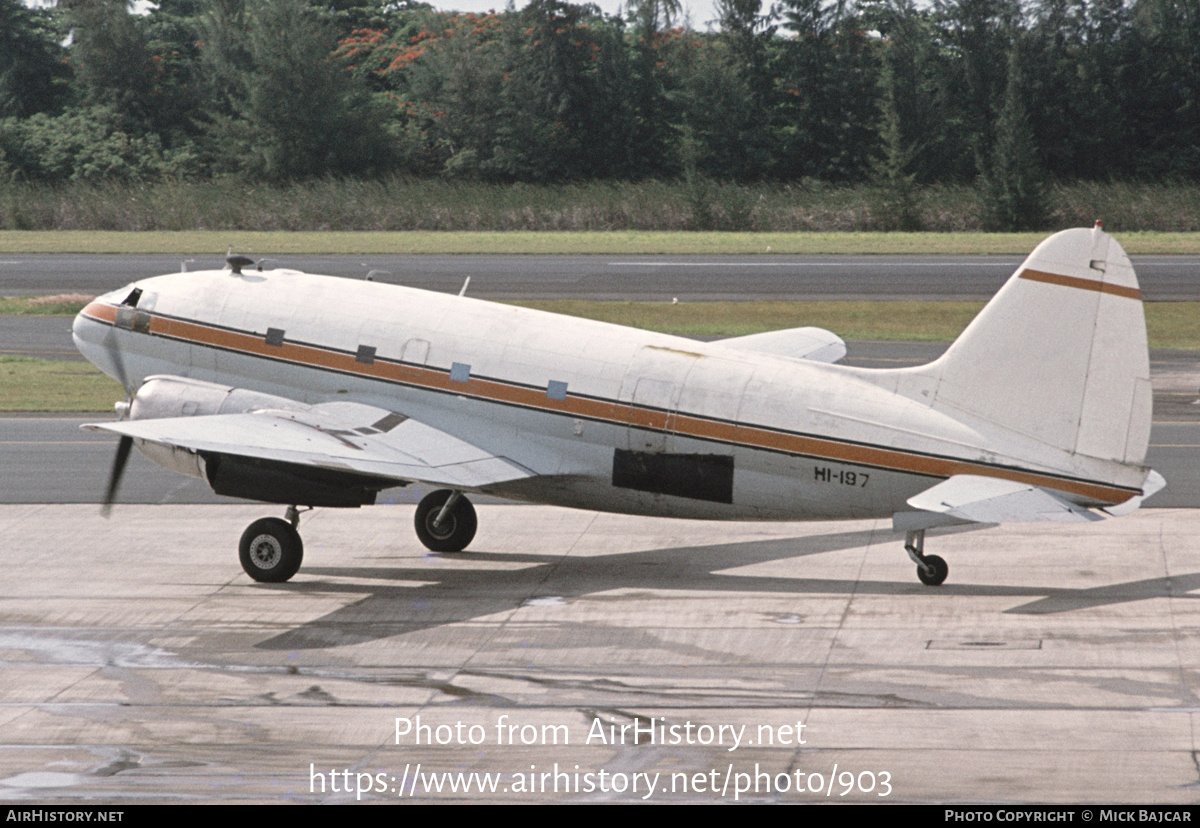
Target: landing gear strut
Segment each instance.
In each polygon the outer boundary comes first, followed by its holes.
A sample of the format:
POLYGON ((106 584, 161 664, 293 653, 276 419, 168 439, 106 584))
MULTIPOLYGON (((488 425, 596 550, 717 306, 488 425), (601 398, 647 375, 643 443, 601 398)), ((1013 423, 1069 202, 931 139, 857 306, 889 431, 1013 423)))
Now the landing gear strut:
POLYGON ((415 516, 415 527, 418 538, 431 551, 448 553, 459 552, 466 548, 474 537, 477 527, 476 513, 470 501, 458 491, 438 490, 425 496, 418 505, 415 516))
POLYGON ((923 547, 925 530, 908 531, 906 536, 905 549, 909 556, 917 565, 917 575, 921 582, 929 586, 937 586, 944 582, 948 574, 948 565, 944 559, 936 555, 923 555, 923 547))
POLYGON ((300 568, 303 558, 303 544, 297 529, 300 511, 294 506, 290 506, 286 513, 286 520, 277 518, 263 518, 252 523, 242 535, 239 546, 239 558, 244 571, 256 581, 268 583, 280 583, 288 581, 300 568))

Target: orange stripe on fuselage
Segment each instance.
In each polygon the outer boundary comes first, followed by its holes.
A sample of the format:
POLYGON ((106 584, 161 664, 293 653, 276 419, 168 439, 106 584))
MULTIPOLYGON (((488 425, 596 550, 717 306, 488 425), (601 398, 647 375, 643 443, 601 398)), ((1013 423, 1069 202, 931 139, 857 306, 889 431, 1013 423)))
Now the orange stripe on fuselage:
POLYGON ((84 315, 99 321, 107 322, 111 324, 115 323, 117 312, 116 306, 96 301, 92 301, 80 312, 84 315))
MULTIPOLYGON (((279 346, 267 346, 264 335, 224 330, 200 323, 156 316, 151 317, 150 333, 241 353, 451 393, 616 424, 676 433, 682 436, 833 461, 943 478, 958 474, 990 476, 1053 489, 1108 504, 1122 502, 1138 491, 1104 484, 1065 479, 1039 473, 987 466, 966 461, 778 431, 773 429, 639 407, 615 401, 589 399, 568 394, 565 400, 548 399, 544 389, 526 387, 495 379, 469 378, 465 383, 451 380, 446 370, 412 366, 380 360, 367 364, 357 361, 355 355, 316 346, 286 342, 279 346)), ((93 302, 81 313, 98 321, 114 323, 117 310, 112 306, 93 302)))

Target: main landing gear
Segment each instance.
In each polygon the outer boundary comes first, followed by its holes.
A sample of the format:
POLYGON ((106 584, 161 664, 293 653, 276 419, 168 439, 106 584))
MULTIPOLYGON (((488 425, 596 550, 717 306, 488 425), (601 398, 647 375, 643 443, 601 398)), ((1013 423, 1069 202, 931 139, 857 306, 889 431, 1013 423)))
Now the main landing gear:
MULTIPOLYGON (((284 518, 262 518, 252 523, 242 535, 239 546, 239 558, 244 571, 255 581, 266 583, 280 583, 288 581, 300 568, 303 558, 303 543, 297 530, 301 509, 289 505, 284 518)), ((477 530, 477 518, 473 505, 460 491, 438 490, 425 496, 419 503, 415 517, 416 533, 422 544, 432 551, 446 553, 460 552, 470 544, 477 530)))
POLYGON ((468 546, 477 531, 477 518, 472 503, 458 491, 438 490, 427 495, 420 501, 415 514, 415 528, 419 540, 431 551, 449 553, 460 552, 468 546))
POLYGON ((923 547, 925 530, 908 531, 906 536, 905 549, 909 556, 917 565, 917 574, 922 583, 929 586, 937 586, 944 582, 948 574, 948 565, 944 559, 936 555, 923 555, 923 547))
POLYGON ((303 544, 297 529, 300 511, 294 506, 290 506, 286 513, 286 520, 275 518, 263 518, 252 523, 242 535, 239 546, 239 556, 244 571, 256 581, 268 583, 279 583, 288 581, 300 568, 303 558, 303 544))

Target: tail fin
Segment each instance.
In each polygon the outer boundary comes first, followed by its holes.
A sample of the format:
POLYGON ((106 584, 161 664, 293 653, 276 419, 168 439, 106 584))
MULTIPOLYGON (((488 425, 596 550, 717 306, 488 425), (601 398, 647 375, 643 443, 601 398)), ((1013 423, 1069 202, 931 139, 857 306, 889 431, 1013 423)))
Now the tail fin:
POLYGON ((1069 452, 1131 464, 1143 463, 1149 438, 1152 402, 1146 329, 1140 291, 1132 265, 1119 243, 1098 228, 1061 231, 1041 243, 940 359, 918 371, 936 384, 933 408, 966 412, 1069 452))

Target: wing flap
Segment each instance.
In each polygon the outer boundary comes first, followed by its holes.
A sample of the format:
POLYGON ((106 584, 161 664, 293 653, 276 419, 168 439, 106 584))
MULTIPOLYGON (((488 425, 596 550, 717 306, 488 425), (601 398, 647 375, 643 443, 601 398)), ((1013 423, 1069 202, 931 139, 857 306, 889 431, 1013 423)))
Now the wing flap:
POLYGON ((507 458, 499 457, 433 427, 375 407, 352 403, 331 403, 300 410, 265 410, 243 413, 88 424, 83 428, 125 435, 141 441, 184 449, 192 452, 224 454, 361 474, 404 482, 420 482, 467 490, 533 476, 531 471, 507 458))

